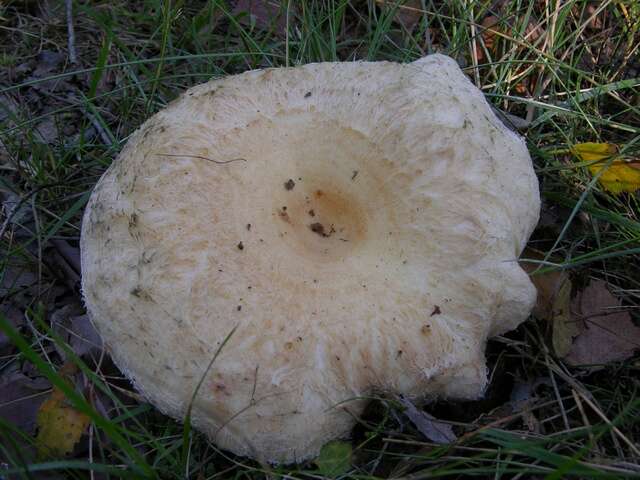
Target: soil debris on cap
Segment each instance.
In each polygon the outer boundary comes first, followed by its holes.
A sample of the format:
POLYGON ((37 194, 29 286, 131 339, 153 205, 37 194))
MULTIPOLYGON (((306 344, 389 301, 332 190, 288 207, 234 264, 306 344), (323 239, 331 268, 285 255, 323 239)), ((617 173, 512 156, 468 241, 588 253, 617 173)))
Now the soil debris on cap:
POLYGON ((316 223, 310 224, 309 227, 313 232, 323 237, 327 237, 330 235, 325 232, 325 228, 324 227, 321 223, 317 222, 316 223))
POLYGON ((284 186, 287 191, 291 191, 295 187, 295 183, 293 179, 290 179, 284 183, 284 186))
POLYGON ((316 233, 321 236, 326 238, 331 236, 332 234, 336 232, 336 231, 333 225, 331 225, 330 230, 327 232, 324 226, 324 225, 319 222, 315 222, 317 223, 310 224, 309 227, 314 233, 316 233))

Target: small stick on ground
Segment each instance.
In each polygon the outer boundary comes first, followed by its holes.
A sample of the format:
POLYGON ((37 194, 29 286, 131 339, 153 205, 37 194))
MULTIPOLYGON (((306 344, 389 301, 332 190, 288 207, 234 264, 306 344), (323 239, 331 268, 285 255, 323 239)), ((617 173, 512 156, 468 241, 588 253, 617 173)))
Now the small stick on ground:
POLYGON ((73 9, 72 0, 65 0, 66 10, 67 27, 68 33, 68 47, 69 61, 73 64, 77 64, 77 56, 75 46, 75 35, 73 23, 73 9))

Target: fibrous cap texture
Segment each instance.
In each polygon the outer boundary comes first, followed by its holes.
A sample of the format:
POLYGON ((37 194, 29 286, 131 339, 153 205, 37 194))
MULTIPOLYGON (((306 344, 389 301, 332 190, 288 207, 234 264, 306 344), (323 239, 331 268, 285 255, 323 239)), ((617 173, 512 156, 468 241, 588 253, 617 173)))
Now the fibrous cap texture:
POLYGON ((348 434, 369 396, 391 392, 411 397, 476 398, 486 384, 484 349, 487 337, 513 329, 529 315, 536 291, 516 261, 538 219, 540 194, 525 143, 497 120, 483 97, 448 56, 432 55, 409 64, 383 62, 322 63, 293 68, 252 71, 194 87, 141 126, 96 186, 85 213, 81 241, 84 296, 90 315, 119 367, 151 402, 168 415, 183 419, 192 400, 192 422, 222 448, 270 462, 294 462, 314 456, 325 442, 348 434))

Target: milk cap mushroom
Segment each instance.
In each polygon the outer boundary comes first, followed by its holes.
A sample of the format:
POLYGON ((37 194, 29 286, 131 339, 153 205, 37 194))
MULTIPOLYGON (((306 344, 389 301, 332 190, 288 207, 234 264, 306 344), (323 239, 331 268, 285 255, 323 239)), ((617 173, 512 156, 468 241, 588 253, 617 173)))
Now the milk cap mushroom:
POLYGON ((432 55, 408 64, 384 62, 321 63, 292 68, 257 70, 196 86, 144 123, 97 184, 86 209, 81 236, 83 293, 90 316, 109 348, 114 361, 151 403, 170 416, 183 420, 200 381, 191 409, 191 422, 221 448, 274 463, 300 461, 315 456, 326 441, 347 435, 373 393, 392 393, 414 398, 474 399, 481 395, 487 381, 484 351, 487 338, 514 328, 526 318, 534 303, 535 289, 516 261, 539 218, 539 189, 524 141, 501 124, 481 94, 448 56, 432 55))

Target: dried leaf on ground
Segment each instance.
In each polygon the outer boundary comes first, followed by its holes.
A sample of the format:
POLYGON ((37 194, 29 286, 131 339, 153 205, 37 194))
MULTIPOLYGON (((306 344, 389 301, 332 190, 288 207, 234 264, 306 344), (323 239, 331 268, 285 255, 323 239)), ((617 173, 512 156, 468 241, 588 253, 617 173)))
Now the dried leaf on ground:
POLYGON ((552 342, 553 348, 557 356, 561 358, 564 357, 571 352, 573 344, 573 339, 581 333, 581 324, 571 315, 571 295, 572 285, 568 277, 562 284, 558 292, 552 305, 552 342))
POLYGON ((587 21, 587 27, 592 30, 601 31, 604 26, 604 18, 606 14, 606 10, 601 10, 598 14, 598 7, 599 2, 593 2, 595 3, 588 4, 586 8, 583 12, 581 22, 587 21))
POLYGON ((80 293, 81 287, 81 272, 79 256, 79 248, 71 246, 68 242, 58 239, 51 239, 50 244, 52 248, 48 249, 46 258, 43 261, 51 271, 58 272, 58 276, 70 290, 76 293, 80 293))
POLYGON ((422 17, 423 13, 421 0, 408 0, 401 2, 390 0, 377 0, 377 3, 392 8, 397 8, 394 19, 397 23, 401 25, 410 33, 411 33, 422 17))
POLYGON ((606 282, 599 280, 590 283, 574 300, 572 306, 574 316, 582 325, 581 332, 574 341, 570 351, 566 357, 566 361, 573 365, 596 365, 625 360, 633 355, 635 350, 640 348, 640 327, 635 326, 628 311, 620 311, 621 301, 609 292, 606 282))
POLYGON ((5 223, 17 226, 31 226, 33 219, 31 206, 29 202, 12 192, 8 191, 2 193, 2 205, 3 227, 5 223))
POLYGON ((65 55, 59 52, 48 50, 43 50, 35 57, 35 68, 33 74, 39 77, 43 77, 50 74, 58 69, 63 63, 65 59, 65 55))
POLYGON ((457 438, 452 429, 451 425, 440 421, 426 412, 417 408, 411 401, 398 395, 397 399, 400 404, 405 408, 404 413, 424 436, 435 443, 446 444, 454 442, 457 438))
POLYGON ((489 15, 482 20, 480 28, 480 34, 482 42, 476 42, 476 54, 479 62, 483 61, 486 58, 485 53, 485 49, 491 52, 496 45, 496 32, 500 32, 500 28, 498 26, 499 18, 493 15, 489 15), (484 43, 484 49, 481 43, 484 43))
POLYGON ((29 270, 30 266, 12 265, 8 265, 5 270, 3 280, 0 284, 0 296, 5 298, 5 305, 10 305, 21 312, 21 316, 25 310, 36 302, 43 306, 45 310, 51 308, 58 298, 66 293, 68 290, 57 284, 50 281, 46 281, 39 282, 37 276, 29 270))
POLYGON ((529 431, 540 433, 540 423, 534 412, 531 408, 532 403, 535 398, 535 388, 539 382, 527 381, 516 381, 513 388, 509 402, 506 404, 511 407, 512 412, 517 412, 522 414, 522 420, 527 427, 529 431))
MULTIPOLYGON (((55 386, 50 397, 40 406, 37 416, 38 433, 36 439, 39 458, 56 457, 66 456, 71 453, 90 423, 90 418, 85 414, 75 409, 68 401, 64 393, 55 386)), ((70 378, 74 367, 70 364, 64 364, 60 371, 61 375, 70 378)))
MULTIPOLYGON (((552 343, 555 354, 562 358, 570 352, 574 339, 581 331, 581 325, 571 316, 571 301, 572 283, 568 275, 562 271, 555 271, 538 274, 534 273, 539 265, 535 263, 523 262, 522 267, 530 274, 530 278, 537 290, 537 300, 533 312, 536 317, 551 323, 552 335, 552 343)), ((544 259, 544 254, 528 248, 523 254, 523 258, 539 260, 544 259)))
MULTIPOLYGON (((499 41, 502 37, 507 41, 512 37, 514 31, 520 31, 522 27, 514 23, 509 14, 503 11, 493 15, 489 15, 483 18, 479 25, 476 25, 475 54, 479 63, 489 63, 500 56, 499 41), (487 59, 487 53, 491 58, 487 59)), ((524 65, 516 69, 510 81, 517 81, 513 88, 519 94, 529 94, 535 90, 536 76, 534 71, 530 69, 528 65, 524 65)), ((523 44, 534 44, 543 32, 540 23, 532 16, 525 27, 523 44)))
MULTIPOLYGON (((0 306, 0 313, 9 323, 14 329, 23 325, 26 320, 22 311, 8 302, 0 306)), ((12 345, 7 335, 2 331, 0 331, 0 356, 6 355, 12 350, 12 345)))
POLYGON ((617 158, 612 161, 610 159, 618 153, 618 146, 606 143, 595 143, 589 142, 574 145, 571 150, 578 158, 584 162, 592 162, 587 167, 593 176, 598 174, 604 169, 598 180, 603 187, 612 193, 617 194, 623 192, 634 192, 640 188, 640 166, 638 161, 634 160, 628 161, 621 158, 617 158))
POLYGON ((69 266, 73 268, 78 275, 80 275, 81 271, 80 251, 79 247, 73 246, 65 240, 59 239, 51 239, 51 243, 69 265, 69 266))
POLYGON ((92 355, 98 355, 102 349, 102 340, 100 336, 89 319, 88 315, 83 315, 71 317, 70 334, 70 338, 69 343, 74 352, 79 356, 92 355))
POLYGON ((46 397, 45 391, 51 387, 50 383, 43 377, 31 378, 15 368, 14 370, 4 371, 0 380, 0 418, 6 420, 26 433, 34 433, 36 424, 36 413, 46 397))
POLYGON ((56 75, 64 66, 65 55, 61 53, 48 50, 42 50, 35 58, 28 61, 24 68, 27 71, 31 71, 31 75, 24 79, 27 81, 39 81, 29 87, 33 93, 36 91, 46 95, 54 93, 62 93, 69 90, 73 90, 72 86, 66 79, 54 78, 50 80, 42 80, 56 75))
POLYGON ((283 11, 279 0, 238 0, 233 10, 233 15, 246 14, 239 20, 243 23, 253 25, 262 30, 266 30, 275 29, 276 32, 282 35, 286 32, 286 16, 283 11))
MULTIPOLYGON (((19 104, 13 97, 8 94, 0 95, 0 122, 3 122, 8 119, 12 119, 18 114, 19 110, 19 104)), ((13 127, 13 122, 9 125, 13 127)))
MULTIPOLYGON (((517 377, 515 381, 508 400, 487 413, 483 413, 474 423, 479 427, 485 427, 489 425, 501 424, 503 426, 507 425, 514 421, 521 420, 526 426, 529 431, 540 433, 543 431, 543 425, 537 418, 538 411, 533 407, 540 398, 537 393, 537 389, 542 385, 551 385, 551 380, 547 377, 541 377, 525 379, 517 377)), ((470 434, 465 434, 462 438, 466 437, 470 434)), ((476 432, 471 432, 472 436, 476 432)))
MULTIPOLYGON (((100 353, 102 349, 102 340, 87 316, 81 306, 77 304, 69 304, 59 309, 51 315, 51 321, 53 328, 71 348, 76 355, 81 356, 90 356, 97 357, 100 353)), ((56 349, 61 357, 66 361, 66 352, 57 345, 56 349)))
POLYGON ((56 124, 55 120, 51 117, 47 117, 46 119, 40 122, 35 126, 34 133, 36 133, 36 138, 39 142, 47 144, 53 144, 57 142, 59 138, 60 133, 56 124))
POLYGON ((540 265, 537 261, 542 261, 545 257, 544 253, 528 247, 522 254, 522 258, 521 267, 530 275, 530 279, 537 290, 537 299, 533 314, 538 318, 549 321, 553 321, 554 311, 554 303, 558 303, 557 298, 563 285, 570 282, 568 275, 562 271, 553 271, 540 274, 536 272, 540 265))

